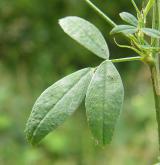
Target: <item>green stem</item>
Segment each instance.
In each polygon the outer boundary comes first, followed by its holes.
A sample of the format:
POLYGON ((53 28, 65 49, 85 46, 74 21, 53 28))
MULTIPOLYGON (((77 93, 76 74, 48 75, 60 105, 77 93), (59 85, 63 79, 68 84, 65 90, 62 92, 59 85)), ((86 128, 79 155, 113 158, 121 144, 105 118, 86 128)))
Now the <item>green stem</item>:
POLYGON ((117 26, 115 22, 114 22, 105 14, 97 7, 89 0, 85 0, 91 8, 93 8, 96 12, 98 14, 103 18, 104 18, 107 23, 108 23, 113 27, 117 26))
POLYGON ((135 9, 139 16, 141 14, 135 2, 133 1, 135 0, 131 0, 132 3, 135 9))
POLYGON ((142 59, 142 57, 138 56, 137 57, 133 57, 123 58, 115 59, 107 60, 112 62, 115 63, 123 62, 136 61, 141 61, 142 59))
POLYGON ((159 140, 158 138, 159 146, 159 152, 160 150, 160 76, 158 72, 157 73, 157 69, 156 65, 152 65, 154 66, 150 66, 150 68, 152 80, 153 89, 155 101, 156 114, 156 118, 158 126, 158 136, 159 140))
MULTIPOLYGON (((155 64, 150 66, 152 80, 154 95, 155 100, 156 116, 158 127, 158 135, 159 141, 158 139, 159 145, 159 152, 160 150, 160 69, 159 64, 160 66, 159 62, 160 64, 159 57, 159 53, 154 53, 153 55, 155 63, 153 63, 155 64)), ((152 21, 153 19, 152 26, 154 28, 160 30, 160 0, 155 0, 155 3, 153 9, 153 16, 152 21)), ((160 42, 159 39, 155 39, 157 40, 152 40, 152 45, 155 46, 159 47, 160 46, 160 42)))
MULTIPOLYGON (((96 6, 89 0, 85 0, 88 5, 99 15, 109 24, 113 27, 117 26, 117 24, 113 21, 105 14, 96 6)), ((120 33, 128 40, 129 40, 128 35, 127 37, 124 33, 120 33)))

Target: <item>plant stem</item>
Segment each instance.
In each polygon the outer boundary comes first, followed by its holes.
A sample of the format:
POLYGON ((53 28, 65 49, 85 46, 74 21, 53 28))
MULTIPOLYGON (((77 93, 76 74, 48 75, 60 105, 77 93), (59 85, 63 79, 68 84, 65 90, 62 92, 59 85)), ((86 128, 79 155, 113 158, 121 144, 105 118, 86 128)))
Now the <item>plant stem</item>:
POLYGON ((105 14, 97 7, 89 0, 85 0, 91 8, 93 8, 96 12, 98 14, 103 18, 104 18, 107 23, 108 23, 113 27, 117 26, 115 22, 113 21, 105 14))
POLYGON ((156 118, 158 126, 158 136, 159 140, 158 138, 159 148, 159 152, 160 150, 160 76, 158 72, 157 73, 157 69, 156 64, 152 66, 150 66, 151 75, 152 79, 153 89, 155 101, 156 114, 156 118))
POLYGON ((136 11, 139 15, 141 14, 135 2, 133 1, 135 0, 131 0, 132 3, 136 11))
MULTIPOLYGON (((153 57, 155 61, 155 63, 154 64, 150 66, 152 80, 154 95, 155 100, 156 116, 158 127, 158 135, 159 141, 158 139, 159 145, 159 152, 160 150, 160 69, 159 65, 160 67, 159 55, 160 57, 159 53, 155 53, 154 52, 153 57)), ((152 21, 153 19, 152 26, 152 27, 158 30, 160 30, 160 0, 155 0, 155 3, 153 9, 153 16, 152 21)), ((160 43, 159 39, 155 39, 157 40, 152 40, 153 47, 154 46, 160 47, 160 43)))
POLYGON ((137 57, 133 57, 123 58, 108 60, 109 61, 110 61, 114 63, 124 62, 135 61, 141 61, 142 59, 142 57, 138 56, 137 57))
MULTIPOLYGON (((88 5, 99 15, 110 25, 113 27, 117 26, 117 24, 113 21, 105 14, 96 6, 89 0, 85 0, 88 5)), ((127 37, 124 33, 120 33, 127 39, 127 42, 129 40, 128 35, 127 37)))

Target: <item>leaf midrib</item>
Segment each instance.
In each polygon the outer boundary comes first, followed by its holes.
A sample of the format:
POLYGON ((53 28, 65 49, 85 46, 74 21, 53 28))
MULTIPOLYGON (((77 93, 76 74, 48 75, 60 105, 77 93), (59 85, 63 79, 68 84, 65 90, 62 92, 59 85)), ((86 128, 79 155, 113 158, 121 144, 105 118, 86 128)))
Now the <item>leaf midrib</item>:
POLYGON ((106 94, 105 96, 106 86, 106 78, 105 80, 106 70, 107 68, 106 67, 107 63, 104 68, 104 75, 103 73, 104 79, 104 90, 102 91, 104 91, 103 95, 104 95, 103 99, 104 97, 103 102, 103 112, 102 113, 103 117, 102 115, 103 120, 103 124, 102 129, 103 133, 102 131, 103 138, 102 136, 103 142, 104 145, 105 143, 105 136, 104 131, 105 133, 104 129, 105 131, 105 123, 104 119, 105 121, 104 117, 105 113, 104 115, 105 106, 106 94))

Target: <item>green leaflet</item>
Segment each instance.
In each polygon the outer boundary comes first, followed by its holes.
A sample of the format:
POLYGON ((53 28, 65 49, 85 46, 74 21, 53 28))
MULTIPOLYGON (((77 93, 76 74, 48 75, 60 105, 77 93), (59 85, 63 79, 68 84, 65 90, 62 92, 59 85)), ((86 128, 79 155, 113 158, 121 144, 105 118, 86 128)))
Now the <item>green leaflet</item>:
POLYGON ((134 26, 137 26, 138 25, 138 21, 136 17, 131 14, 127 12, 124 12, 120 13, 120 15, 121 19, 130 24, 134 26))
POLYGON ((83 19, 75 16, 72 16, 61 19, 60 19, 59 23, 62 28, 64 31, 66 33, 72 38, 89 50, 98 56, 102 58, 107 59, 109 58, 109 52, 108 47, 106 43, 104 38, 101 33, 94 25, 83 19))
POLYGON ((84 98, 93 73, 93 69, 89 68, 87 68, 76 72, 60 80, 51 86, 43 92, 34 105, 26 126, 26 132, 27 138, 32 144, 36 144, 51 131, 58 127, 58 126, 64 122, 66 118, 70 116, 78 107, 81 103, 84 98))
POLYGON ((135 33, 137 30, 137 28, 133 26, 129 25, 116 25, 118 26, 114 27, 110 33, 112 35, 118 33, 131 34, 135 33))
POLYGON ((151 37, 156 38, 160 38, 160 31, 156 30, 157 29, 145 28, 140 29, 142 30, 142 32, 151 37))
POLYGON ((94 75, 88 88, 88 89, 85 102, 86 107, 86 111, 89 124, 90 127, 93 134, 93 135, 98 142, 100 144, 105 145, 103 144, 108 144, 111 140, 115 126, 121 110, 124 96, 124 91, 123 86, 120 75, 119 74, 117 70, 114 66, 110 61, 105 61, 98 67, 94 75))

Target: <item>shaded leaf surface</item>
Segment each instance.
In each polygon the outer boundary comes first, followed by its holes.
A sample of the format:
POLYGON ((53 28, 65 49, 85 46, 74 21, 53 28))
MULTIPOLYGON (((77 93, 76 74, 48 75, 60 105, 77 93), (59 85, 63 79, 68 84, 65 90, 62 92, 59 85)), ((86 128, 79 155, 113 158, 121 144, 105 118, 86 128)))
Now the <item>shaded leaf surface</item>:
POLYGON ((87 21, 81 18, 74 16, 69 16, 71 17, 67 17, 60 20, 59 23, 62 28, 64 31, 66 33, 72 38, 89 50, 98 56, 102 58, 107 59, 109 58, 109 52, 108 47, 106 43, 104 38, 101 33, 94 25, 87 21))
POLYGON ((124 93, 123 85, 121 79, 121 78, 117 70, 111 62, 107 61, 105 61, 99 66, 94 75, 88 88, 88 89, 85 102, 86 108, 87 118, 92 132, 95 138, 99 143, 100 144, 106 144, 110 142, 112 137, 116 122, 119 116, 123 101, 124 93))
POLYGON ((44 91, 38 99, 33 107, 33 109, 27 123, 26 130, 26 134, 28 139, 32 144, 36 144, 37 143, 45 136, 51 131, 64 122, 66 118, 72 114, 78 107, 81 103, 85 95, 93 73, 93 71, 91 68, 87 68, 76 72, 66 77, 65 77, 54 84, 44 91))

